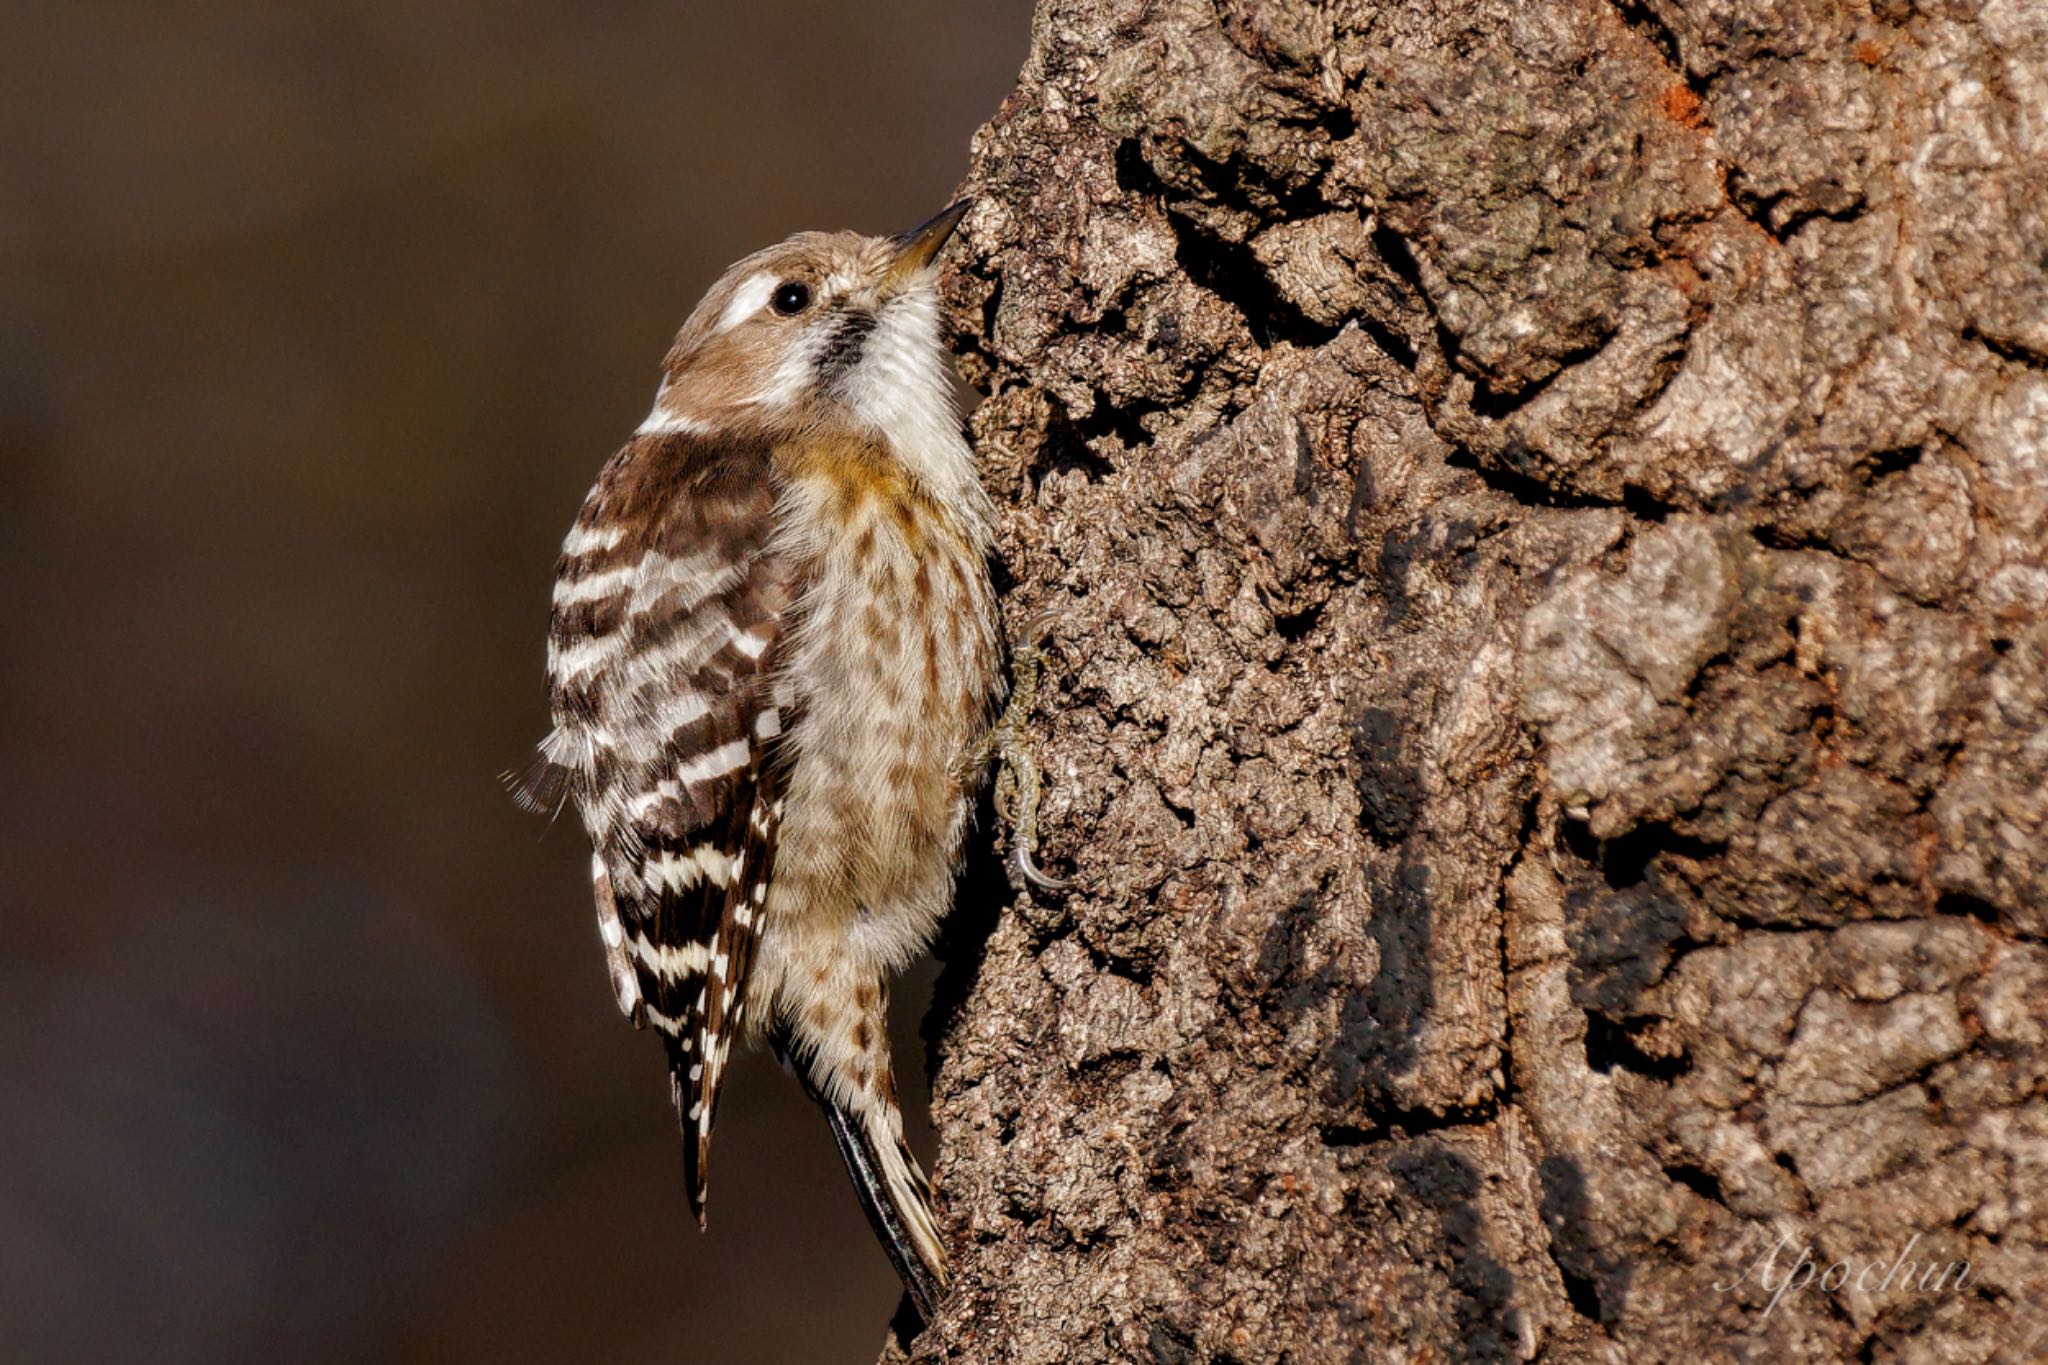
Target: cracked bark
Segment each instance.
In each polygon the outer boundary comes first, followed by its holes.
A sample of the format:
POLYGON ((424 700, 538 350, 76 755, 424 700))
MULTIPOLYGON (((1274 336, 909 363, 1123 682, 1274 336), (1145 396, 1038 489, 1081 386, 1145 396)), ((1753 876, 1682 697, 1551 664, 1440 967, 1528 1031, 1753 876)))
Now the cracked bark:
POLYGON ((1057 613, 1033 734, 1047 774, 1042 860, 1076 879, 1072 893, 1015 895, 987 863, 969 883, 933 1021, 939 1185, 959 1283, 916 1361, 2035 1359, 2048 1348, 2048 492, 2048 7, 1903 0, 1410 0, 1406 3, 1062 0, 1042 5, 1020 86, 976 140, 966 238, 948 288, 999 527, 1010 626, 1057 613), (1782 1236, 1823 1265, 1967 1260, 1968 1288, 1772 1292, 1746 1271, 1782 1236))

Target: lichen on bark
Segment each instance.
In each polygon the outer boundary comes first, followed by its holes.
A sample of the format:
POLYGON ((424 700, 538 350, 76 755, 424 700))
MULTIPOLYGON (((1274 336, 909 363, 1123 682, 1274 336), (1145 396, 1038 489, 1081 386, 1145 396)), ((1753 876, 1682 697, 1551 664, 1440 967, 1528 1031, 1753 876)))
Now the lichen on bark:
POLYGON ((957 997, 935 1022, 938 1183, 959 1280, 915 1360, 1300 1362, 1421 1359, 2029 1359, 2048 1333, 2048 475, 2048 10, 2029 1, 1805 0, 1049 1, 1017 89, 976 141, 965 249, 947 287, 999 529, 1010 625, 1057 614, 1032 737, 1047 774, 1041 855, 1077 885, 968 910, 948 947, 957 997), (1967 1260, 1969 1287, 1771 1290, 1753 1271, 1779 1243, 1821 1264, 1967 1260))

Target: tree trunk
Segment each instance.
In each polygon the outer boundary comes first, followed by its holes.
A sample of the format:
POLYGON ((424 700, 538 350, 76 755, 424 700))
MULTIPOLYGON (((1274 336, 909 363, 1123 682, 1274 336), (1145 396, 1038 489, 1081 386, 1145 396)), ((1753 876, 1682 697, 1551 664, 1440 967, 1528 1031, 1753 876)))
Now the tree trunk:
POLYGON ((2048 1357, 2048 150, 2048 7, 2037 0, 1336 0, 1054 0, 1041 6, 1021 84, 976 142, 963 268, 949 285, 999 528, 1010 627, 1055 613, 1031 736, 1045 773, 1041 862, 1075 881, 1066 894, 970 885, 935 1022, 938 1183, 958 1284, 915 1361, 2022 1360, 2048 1357))

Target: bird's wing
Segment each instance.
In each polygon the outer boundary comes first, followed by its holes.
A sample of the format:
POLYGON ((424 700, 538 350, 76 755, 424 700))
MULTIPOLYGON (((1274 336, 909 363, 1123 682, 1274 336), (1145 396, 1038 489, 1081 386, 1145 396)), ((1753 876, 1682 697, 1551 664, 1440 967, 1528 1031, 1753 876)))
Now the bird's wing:
POLYGON ((693 1211, 702 1223, 710 1137, 728 1053, 746 1008, 746 987, 774 856, 780 809, 777 741, 785 722, 771 681, 795 589, 788 559, 774 550, 774 498, 765 449, 670 435, 635 440, 607 466, 564 546, 550 636, 551 693, 556 720, 528 799, 544 806, 567 794, 579 803, 592 838, 594 895, 620 1008, 664 1035, 684 1141, 685 1181, 693 1211))

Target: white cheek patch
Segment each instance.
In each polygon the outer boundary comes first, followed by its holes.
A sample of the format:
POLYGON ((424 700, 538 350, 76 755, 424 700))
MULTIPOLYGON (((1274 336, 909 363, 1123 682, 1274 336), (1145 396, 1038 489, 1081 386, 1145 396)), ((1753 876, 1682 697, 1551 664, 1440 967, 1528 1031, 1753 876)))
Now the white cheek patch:
POLYGON ((718 319, 714 332, 722 333, 730 330, 761 310, 767 303, 776 286, 776 276, 762 271, 750 277, 740 285, 718 319))
POLYGON ((741 402, 746 406, 758 406, 772 409, 790 406, 811 389, 816 379, 815 364, 823 337, 814 328, 787 352, 759 389, 741 402))

